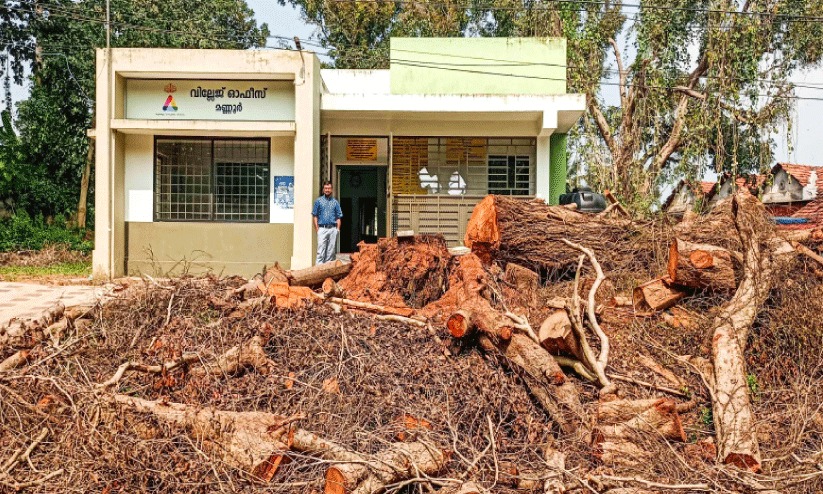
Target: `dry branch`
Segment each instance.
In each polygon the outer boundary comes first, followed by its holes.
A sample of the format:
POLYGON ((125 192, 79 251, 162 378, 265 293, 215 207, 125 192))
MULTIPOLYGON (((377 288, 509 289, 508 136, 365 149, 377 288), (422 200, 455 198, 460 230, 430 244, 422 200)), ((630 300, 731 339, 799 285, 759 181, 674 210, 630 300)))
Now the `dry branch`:
MULTIPOLYGON (((589 291, 586 308, 587 318, 590 326, 600 341, 600 352, 596 360, 590 363, 604 389, 603 392, 607 392, 611 388, 610 383, 605 374, 605 370, 608 364, 610 348, 610 342, 608 337, 599 325, 596 315, 596 295, 597 291, 605 279, 603 271, 593 251, 590 249, 574 243, 566 239, 562 239, 565 244, 581 252, 586 255, 594 268, 596 272, 596 278, 589 291)), ((577 287, 575 285, 575 290, 574 298, 578 298, 577 287)), ((579 265, 576 280, 576 285, 579 278, 579 265)), ((573 300, 573 305, 577 305, 573 300)), ((581 338, 585 339, 585 337, 581 335, 581 338)))
POLYGON ((243 344, 232 347, 213 362, 206 362, 203 366, 192 369, 190 373, 193 377, 234 375, 246 369, 253 369, 264 374, 270 372, 276 364, 268 357, 263 348, 266 343, 264 337, 258 335, 243 344))
POLYGON ((372 312, 376 312, 380 314, 396 315, 406 317, 411 317, 414 313, 413 309, 383 306, 366 302, 348 299, 333 297, 331 297, 326 300, 329 302, 347 306, 372 312))

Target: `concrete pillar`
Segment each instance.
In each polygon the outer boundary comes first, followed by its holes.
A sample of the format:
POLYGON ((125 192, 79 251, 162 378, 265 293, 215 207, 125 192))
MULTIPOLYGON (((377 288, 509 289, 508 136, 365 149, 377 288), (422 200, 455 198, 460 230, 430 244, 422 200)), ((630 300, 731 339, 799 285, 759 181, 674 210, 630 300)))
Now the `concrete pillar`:
POLYGON ((112 233, 111 229, 113 214, 111 198, 112 162, 113 133, 110 127, 110 120, 112 100, 111 96, 112 86, 110 76, 112 72, 108 56, 110 52, 104 49, 97 49, 96 54, 96 93, 95 118, 96 126, 95 133, 96 137, 95 152, 95 246, 92 257, 93 275, 100 278, 110 278, 112 274, 112 233))
POLYGON ((295 189, 293 250, 290 269, 301 269, 312 266, 315 257, 316 245, 316 235, 313 228, 311 212, 314 199, 319 195, 320 173, 320 64, 316 57, 310 54, 305 54, 305 68, 302 80, 299 73, 295 81, 295 122, 296 130, 294 150, 294 161, 295 189))
POLYGON ((550 136, 537 136, 536 141, 535 186, 535 195, 547 200, 550 198, 550 136))

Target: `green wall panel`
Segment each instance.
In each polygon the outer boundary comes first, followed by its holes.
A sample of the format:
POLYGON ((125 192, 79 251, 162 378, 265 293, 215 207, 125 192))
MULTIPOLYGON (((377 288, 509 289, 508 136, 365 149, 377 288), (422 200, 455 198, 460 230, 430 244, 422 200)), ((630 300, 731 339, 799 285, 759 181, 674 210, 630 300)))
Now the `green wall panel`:
POLYGON ((560 195, 565 193, 567 180, 567 134, 553 134, 550 138, 550 196, 549 198, 550 204, 558 204, 560 195))
POLYGON ((562 38, 398 38, 391 38, 390 55, 391 59, 390 74, 392 94, 434 94, 549 95, 566 93, 566 40, 562 38))

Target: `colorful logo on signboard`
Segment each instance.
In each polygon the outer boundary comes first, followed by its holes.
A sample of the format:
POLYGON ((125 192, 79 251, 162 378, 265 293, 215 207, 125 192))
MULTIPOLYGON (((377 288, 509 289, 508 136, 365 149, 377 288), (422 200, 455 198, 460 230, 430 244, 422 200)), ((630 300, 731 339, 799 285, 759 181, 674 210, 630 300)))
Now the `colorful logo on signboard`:
POLYGON ((171 93, 176 92, 177 89, 175 85, 170 83, 164 87, 164 91, 169 94, 162 108, 164 112, 175 112, 179 109, 171 93))

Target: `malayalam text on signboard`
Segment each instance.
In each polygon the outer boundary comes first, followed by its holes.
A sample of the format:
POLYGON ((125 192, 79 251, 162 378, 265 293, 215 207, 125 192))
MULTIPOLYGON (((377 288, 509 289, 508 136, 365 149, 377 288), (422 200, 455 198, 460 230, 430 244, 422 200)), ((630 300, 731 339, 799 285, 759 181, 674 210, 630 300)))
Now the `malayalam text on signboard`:
POLYGON ((377 161, 378 149, 377 139, 348 139, 346 146, 346 161, 372 162, 377 161))

